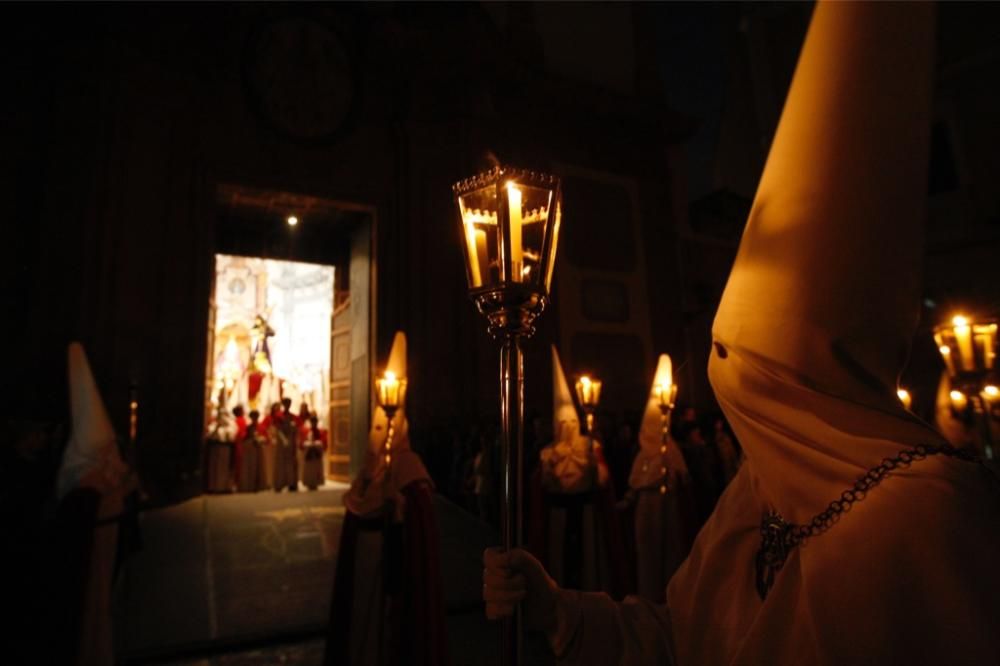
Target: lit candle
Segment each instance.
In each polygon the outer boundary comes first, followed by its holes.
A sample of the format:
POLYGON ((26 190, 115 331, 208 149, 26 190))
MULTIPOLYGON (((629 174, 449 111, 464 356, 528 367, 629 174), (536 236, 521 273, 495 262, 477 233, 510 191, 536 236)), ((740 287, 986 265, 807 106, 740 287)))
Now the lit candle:
POLYGON ((1000 399, 1000 389, 995 385, 986 385, 983 389, 982 393, 983 397, 987 402, 992 403, 1000 399))
POLYGON ((957 390, 953 390, 949 393, 952 406, 957 412, 964 412, 968 405, 968 400, 965 394, 957 390))
POLYGON ((939 345, 939 351, 945 363, 949 377, 954 375, 956 371, 950 348, 946 345, 939 345))
POLYGON ((906 389, 901 388, 897 390, 897 394, 899 399, 905 408, 908 410, 911 408, 912 400, 911 396, 906 389))
POLYGON ((971 334, 971 328, 968 321, 964 316, 958 315, 953 318, 952 323, 954 327, 953 329, 959 352, 962 369, 967 370, 974 370, 974 363, 973 348, 971 334))
POLYGON ((470 223, 466 222, 465 226, 466 240, 468 247, 469 263, 472 285, 474 287, 480 287, 483 283, 483 277, 481 272, 480 251, 485 254, 486 236, 485 231, 477 229, 470 223))
MULTIPOLYGON (((475 248, 479 270, 489 270, 489 259, 487 247, 487 235, 485 230, 481 229, 475 229, 475 248)), ((481 281, 487 277, 481 274, 481 281)))
POLYGON ((507 183, 510 215, 511 277, 512 281, 522 281, 523 248, 522 243, 522 195, 520 190, 515 187, 513 183, 507 183))

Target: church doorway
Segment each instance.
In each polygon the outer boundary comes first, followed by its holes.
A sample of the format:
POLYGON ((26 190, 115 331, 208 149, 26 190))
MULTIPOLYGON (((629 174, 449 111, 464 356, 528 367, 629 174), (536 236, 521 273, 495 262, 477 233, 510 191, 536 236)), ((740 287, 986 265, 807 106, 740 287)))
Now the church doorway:
MULTIPOLYGON (((372 209, 299 194, 224 185, 218 189, 215 252, 212 258, 213 283, 209 296, 205 375, 206 489, 218 491, 238 487, 235 477, 220 482, 212 467, 213 442, 244 435, 252 413, 257 411, 258 429, 267 437, 267 420, 273 409, 291 412, 301 442, 314 442, 316 432, 326 448, 322 455, 322 481, 347 482, 363 460, 370 417, 370 384, 374 330, 372 233, 375 219, 372 209), (315 430, 307 414, 316 416, 315 430)), ((306 451, 299 449, 296 469, 302 483, 306 451)), ((311 461, 318 459, 315 450, 309 451, 311 461)), ((308 468, 316 473, 315 461, 308 468)))

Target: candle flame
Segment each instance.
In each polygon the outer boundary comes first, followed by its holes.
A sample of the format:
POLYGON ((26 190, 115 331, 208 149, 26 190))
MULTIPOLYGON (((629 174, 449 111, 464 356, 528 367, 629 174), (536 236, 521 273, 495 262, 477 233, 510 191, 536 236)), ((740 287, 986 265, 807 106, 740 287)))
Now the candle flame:
POLYGON ((968 326, 968 320, 965 316, 961 315, 957 315, 953 317, 952 322, 954 326, 968 326))

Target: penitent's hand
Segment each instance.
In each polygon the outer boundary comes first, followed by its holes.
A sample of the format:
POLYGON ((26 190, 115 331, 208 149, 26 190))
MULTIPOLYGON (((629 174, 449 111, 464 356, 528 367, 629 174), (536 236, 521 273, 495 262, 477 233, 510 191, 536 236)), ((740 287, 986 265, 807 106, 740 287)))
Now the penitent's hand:
POLYGON ((541 563, 526 551, 517 548, 505 553, 499 548, 490 548, 484 551, 484 579, 483 594, 486 607, 486 614, 489 619, 498 619, 512 615, 517 602, 522 603, 526 628, 540 631, 551 638, 558 628, 559 587, 548 575, 541 563))

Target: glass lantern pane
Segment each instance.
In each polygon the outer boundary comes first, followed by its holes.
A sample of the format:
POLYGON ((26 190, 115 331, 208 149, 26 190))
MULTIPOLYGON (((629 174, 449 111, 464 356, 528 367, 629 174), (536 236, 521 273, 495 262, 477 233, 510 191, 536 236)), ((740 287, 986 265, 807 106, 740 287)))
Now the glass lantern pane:
POLYGON ((555 213, 549 223, 550 229, 551 241, 547 249, 547 256, 545 259, 545 276, 544 287, 547 293, 551 290, 552 277, 555 265, 555 259, 557 255, 557 249, 561 224, 561 201, 556 198, 555 205, 555 213))
POLYGON ((458 197, 460 213, 462 217, 469 284, 474 288, 495 285, 500 279, 498 224, 496 188, 487 187, 458 197))
POLYGON ((543 271, 547 271, 547 264, 543 256, 545 237, 552 199, 552 190, 520 184, 510 180, 505 186, 509 205, 511 248, 511 281, 543 285, 543 271))
POLYGON ((972 329, 974 349, 977 356, 977 360, 976 367, 985 370, 992 370, 995 364, 997 331, 997 324, 995 323, 974 325, 972 329))

